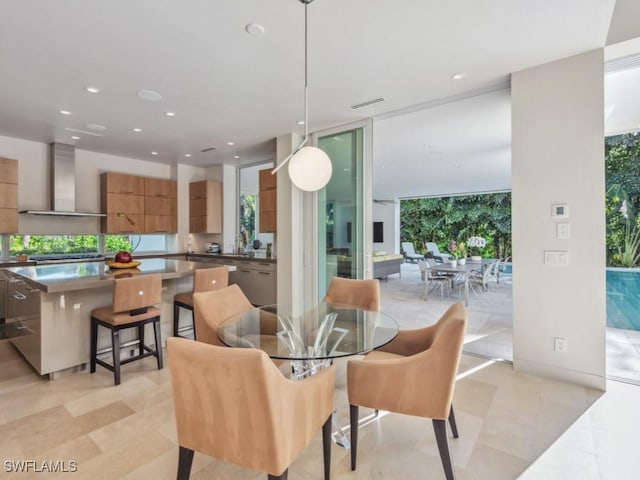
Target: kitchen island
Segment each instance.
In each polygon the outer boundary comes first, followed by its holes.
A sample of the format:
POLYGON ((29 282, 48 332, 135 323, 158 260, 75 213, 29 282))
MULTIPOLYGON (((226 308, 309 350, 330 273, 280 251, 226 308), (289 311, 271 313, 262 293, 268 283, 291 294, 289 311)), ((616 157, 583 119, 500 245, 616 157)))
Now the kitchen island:
MULTIPOLYGON (((192 290, 193 284, 193 272, 197 269, 213 267, 210 263, 159 258, 142 260, 136 269, 111 269, 102 262, 89 262, 17 267, 8 269, 31 287, 32 295, 28 295, 23 301, 33 303, 25 317, 16 319, 23 334, 10 340, 41 376, 47 374, 52 378, 64 370, 84 368, 89 359, 89 343, 90 313, 94 308, 111 304, 114 278, 160 273, 163 281, 161 311, 161 327, 163 342, 172 334, 173 316, 173 298, 176 293, 192 290)), ((97 344, 99 351, 111 344, 106 331, 97 344)), ((124 331, 121 337, 124 343, 135 339, 137 334, 133 331, 124 331)), ((231 272, 235 266, 227 266, 231 272)))

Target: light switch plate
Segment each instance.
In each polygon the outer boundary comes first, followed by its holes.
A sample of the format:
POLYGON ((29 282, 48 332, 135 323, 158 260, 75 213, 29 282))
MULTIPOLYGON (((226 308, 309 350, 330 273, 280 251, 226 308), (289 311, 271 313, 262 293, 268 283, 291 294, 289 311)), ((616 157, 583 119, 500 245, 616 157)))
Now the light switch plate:
POLYGON ((569 239, 570 237, 570 227, 569 223, 558 223, 556 226, 556 230, 557 238, 560 239, 569 239))
POLYGON ((544 251, 544 264, 548 265, 565 266, 569 265, 569 256, 567 251, 544 251))

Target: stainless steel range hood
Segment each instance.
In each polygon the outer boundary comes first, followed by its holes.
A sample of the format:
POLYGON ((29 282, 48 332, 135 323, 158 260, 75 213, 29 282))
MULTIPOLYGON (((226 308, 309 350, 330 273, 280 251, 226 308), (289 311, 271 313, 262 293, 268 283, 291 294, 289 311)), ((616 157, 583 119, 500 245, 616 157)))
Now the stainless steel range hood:
POLYGON ((58 143, 51 143, 49 152, 50 180, 50 202, 51 210, 29 210, 19 211, 24 214, 55 216, 82 217, 102 217, 106 215, 101 213, 81 212, 75 211, 75 146, 58 143))

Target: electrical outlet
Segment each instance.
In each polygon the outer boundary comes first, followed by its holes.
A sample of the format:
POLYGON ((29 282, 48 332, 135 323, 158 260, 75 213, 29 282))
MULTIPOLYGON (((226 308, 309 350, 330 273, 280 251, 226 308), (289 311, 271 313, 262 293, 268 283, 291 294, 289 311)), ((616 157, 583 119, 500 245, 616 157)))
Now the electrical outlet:
POLYGON ((568 349, 568 342, 565 338, 559 337, 555 337, 554 340, 554 351, 562 353, 566 353, 568 349))

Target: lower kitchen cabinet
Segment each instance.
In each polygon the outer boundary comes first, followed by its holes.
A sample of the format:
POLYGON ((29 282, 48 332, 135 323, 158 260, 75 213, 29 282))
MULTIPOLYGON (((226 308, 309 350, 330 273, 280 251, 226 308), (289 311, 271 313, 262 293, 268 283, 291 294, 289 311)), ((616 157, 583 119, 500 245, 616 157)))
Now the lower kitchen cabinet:
POLYGON ((277 301, 277 264, 272 262, 263 262, 241 259, 234 259, 222 257, 198 256, 194 256, 192 260, 203 261, 217 265, 234 265, 237 270, 229 273, 229 283, 238 285, 251 303, 255 305, 262 305, 275 304, 277 301))

